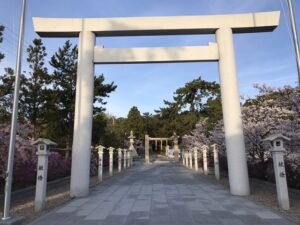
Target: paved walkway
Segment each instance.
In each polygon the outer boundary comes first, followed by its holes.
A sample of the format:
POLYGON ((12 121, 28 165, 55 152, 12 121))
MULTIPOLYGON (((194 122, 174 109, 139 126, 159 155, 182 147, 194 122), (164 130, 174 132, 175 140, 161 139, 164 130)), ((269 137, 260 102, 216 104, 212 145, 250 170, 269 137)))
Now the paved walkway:
POLYGON ((89 197, 74 200, 62 207, 33 222, 32 225, 198 225, 202 224, 209 225, 245 225, 243 224, 259 225, 263 224, 286 225, 293 223, 276 214, 270 210, 247 199, 242 197, 231 196, 226 188, 211 181, 201 174, 193 172, 177 164, 159 161, 152 165, 146 166, 137 166, 125 172, 106 181, 101 185, 92 189, 89 197))

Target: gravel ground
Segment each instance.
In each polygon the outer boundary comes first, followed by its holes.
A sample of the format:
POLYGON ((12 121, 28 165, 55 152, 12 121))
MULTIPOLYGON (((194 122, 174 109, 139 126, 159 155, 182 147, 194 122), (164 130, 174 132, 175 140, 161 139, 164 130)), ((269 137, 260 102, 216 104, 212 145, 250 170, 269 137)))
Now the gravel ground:
MULTIPOLYGON (((289 211, 285 211, 278 208, 276 192, 276 188, 274 184, 269 183, 260 181, 254 179, 250 179, 251 190, 251 194, 248 198, 260 203, 270 208, 295 222, 300 224, 300 190, 290 190, 289 197, 290 195, 290 202, 291 208, 289 211)), ((69 184, 65 184, 65 185, 50 191, 47 194, 47 203, 46 208, 43 212, 37 213, 34 212, 34 204, 33 199, 29 200, 28 199, 20 200, 14 203, 12 207, 12 215, 22 215, 26 217, 26 219, 22 225, 26 225, 38 217, 48 213, 48 212, 57 207, 70 201, 71 199, 69 195, 69 184)), ((219 181, 216 181, 213 176, 207 176, 210 181, 220 183, 228 187, 228 178, 223 178, 219 181)), ((99 184, 97 177, 92 177, 90 186, 94 186, 99 184)), ((104 182, 109 179, 108 173, 104 173, 104 182)), ((2 218, 2 211, 0 215, 2 218)))
MULTIPOLYGON (((290 205, 290 210, 286 211, 281 209, 278 207, 277 198, 276 188, 275 184, 258 180, 256 179, 250 179, 250 182, 251 194, 248 198, 255 201, 260 203, 272 209, 282 215, 299 224, 300 224, 300 190, 295 190, 290 189, 289 191, 290 205)), ((229 188, 228 178, 226 177, 227 178, 223 178, 219 181, 215 181, 221 183, 229 188)), ((211 177, 209 178, 214 180, 214 176, 209 176, 211 177)))
POLYGON ((278 207, 276 188, 276 185, 271 185, 274 187, 270 187, 270 184, 265 184, 252 179, 251 184, 251 192, 253 194, 249 197, 254 200, 263 204, 284 215, 289 218, 300 224, 300 191, 297 192, 299 193, 295 193, 295 191, 290 190, 289 192, 290 204, 290 210, 286 211, 279 208, 278 207))
MULTIPOLYGON (((70 189, 69 182, 59 187, 54 189, 47 192, 47 202, 45 210, 41 212, 34 212, 34 200, 31 196, 31 198, 26 197, 23 199, 19 199, 19 200, 12 203, 11 212, 11 216, 17 215, 21 215, 25 217, 25 221, 21 224, 24 225, 29 224, 29 223, 37 218, 42 216, 46 214, 53 209, 70 201, 71 199, 69 189, 69 187, 70 189)), ((92 177, 90 181, 90 185, 91 187, 95 186, 99 184, 97 177, 92 177)), ((108 172, 104 171, 103 176, 103 182, 105 182, 110 179, 108 172)), ((118 175, 118 173, 119 172, 114 172, 114 176, 118 175)), ((0 217, 2 218, 3 213, 1 210, 0 217)), ((117 169, 113 170, 117 171, 117 169)))

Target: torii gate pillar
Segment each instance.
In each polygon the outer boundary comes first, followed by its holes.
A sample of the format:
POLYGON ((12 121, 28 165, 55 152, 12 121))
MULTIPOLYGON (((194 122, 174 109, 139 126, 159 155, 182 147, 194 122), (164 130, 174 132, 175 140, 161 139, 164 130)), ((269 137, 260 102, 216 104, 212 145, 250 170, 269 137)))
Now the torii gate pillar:
POLYGON ((249 195, 250 193, 248 173, 245 149, 243 130, 240 101, 240 97, 237 78, 234 48, 232 28, 219 28, 216 32, 216 38, 219 50, 219 70, 222 104, 223 118, 224 122, 226 147, 228 164, 228 170, 231 193, 238 195, 249 195))
POLYGON ((90 163, 91 151, 90 151, 92 132, 93 107, 94 87, 94 65, 93 61, 94 57, 95 37, 94 33, 90 31, 84 31, 84 27, 79 36, 78 61, 77 71, 76 92, 74 127, 74 132, 72 154, 72 161, 70 195, 76 197, 83 197, 88 195, 89 191, 90 169, 90 163))

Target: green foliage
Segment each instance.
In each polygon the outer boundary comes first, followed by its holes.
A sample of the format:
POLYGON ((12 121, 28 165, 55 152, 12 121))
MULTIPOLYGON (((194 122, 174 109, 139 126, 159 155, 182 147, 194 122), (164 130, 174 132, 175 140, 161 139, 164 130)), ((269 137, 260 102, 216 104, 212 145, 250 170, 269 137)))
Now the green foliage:
MULTIPOLYGON (((71 146, 73 131, 75 105, 76 85, 77 63, 78 51, 77 46, 72 46, 71 42, 67 40, 63 47, 58 49, 58 50, 51 58, 50 64, 54 69, 53 73, 50 77, 50 84, 54 87, 49 93, 47 101, 48 114, 45 128, 46 134, 61 143, 65 143, 67 147, 71 146)), ((117 86, 113 82, 108 84, 103 83, 105 80, 103 75, 94 78, 94 103, 97 103, 97 106, 94 106, 94 113, 99 113, 105 109, 101 106, 106 104, 104 98, 109 96, 109 93, 115 90, 117 86)), ((99 118, 95 116, 96 128, 101 129, 101 122, 99 125, 99 118)), ((100 140, 99 137, 93 137, 93 140, 100 140)))
POLYGON ((42 123, 46 113, 46 108, 45 108, 47 96, 47 89, 48 91, 47 82, 49 81, 49 77, 47 69, 44 64, 45 64, 45 57, 47 56, 46 49, 43 45, 41 39, 34 39, 32 44, 27 49, 28 56, 27 61, 31 70, 25 80, 21 87, 22 94, 20 100, 20 108, 24 116, 33 126, 33 139, 40 135, 38 133, 38 128, 42 123))
MULTIPOLYGON (((45 47, 40 39, 34 39, 32 43, 27 50, 28 55, 27 60, 30 70, 28 74, 21 76, 20 99, 20 108, 19 117, 33 126, 32 138, 42 137, 46 137, 54 140, 62 146, 71 147, 73 131, 75 104, 77 64, 78 49, 68 41, 52 56, 49 65, 53 68, 53 72, 49 74, 45 62, 45 58, 47 55, 45 47)), ((0 121, 4 123, 8 121, 11 113, 11 109, 14 80, 14 70, 7 68, 4 75, 0 76, 0 121)), ((107 103, 103 100, 110 95, 108 94, 115 90, 117 86, 113 82, 106 84, 103 75, 93 77, 95 81, 94 94, 94 102, 96 105, 94 108, 94 113, 98 113, 104 110, 103 106, 107 103)), ((107 125, 96 116, 95 128, 101 133, 108 131, 101 131, 105 129, 107 125)), ((93 137, 97 142, 101 142, 101 138, 93 137)))
MULTIPOLYGON (((121 143, 122 139, 127 140, 126 135, 128 136, 130 131, 133 130, 134 134, 138 139, 143 140, 146 133, 153 137, 170 137, 175 130, 179 137, 189 133, 194 129, 197 122, 202 118, 206 118, 208 129, 212 129, 214 124, 218 122, 222 118, 222 114, 220 96, 220 86, 214 82, 203 81, 200 76, 199 78, 185 84, 185 86, 177 89, 174 94, 173 101, 164 101, 165 106, 155 111, 154 115, 147 113, 141 114, 138 108, 134 106, 130 109, 127 118, 120 118, 118 119, 114 118, 114 125, 109 127, 111 129, 106 129, 106 133, 110 133, 110 137, 114 137, 116 141, 121 143)), ((109 146, 114 144, 113 142, 109 142, 109 146)))
POLYGON ((104 146, 111 146, 116 148, 120 147, 124 147, 127 146, 127 141, 129 134, 130 133, 126 131, 125 119, 123 118, 116 118, 107 114, 103 112, 100 112, 95 115, 93 119, 93 126, 92 143, 95 147, 96 146, 100 144, 104 146))
POLYGON ((208 117, 207 124, 212 129, 215 123, 217 123, 222 117, 222 113, 220 97, 220 87, 218 83, 206 81, 200 77, 185 84, 185 86, 176 90, 173 98, 174 102, 164 101, 166 106, 156 111, 158 117, 160 121, 159 134, 166 136, 171 135, 174 130, 181 136, 190 132, 194 128, 200 117, 208 117))
POLYGON ((176 103, 180 108, 182 110, 186 108, 193 112, 197 112, 201 111, 204 104, 205 104, 206 100, 220 95, 220 89, 219 85, 215 82, 209 82, 204 80, 203 81, 201 77, 198 78, 193 80, 193 81, 186 83, 184 87, 177 89, 175 93, 174 100, 176 103))
POLYGON ((104 78, 103 74, 99 75, 101 76, 95 77, 94 84, 94 102, 99 104, 96 105, 98 106, 94 106, 94 112, 101 112, 105 110, 101 105, 105 105, 107 102, 103 101, 105 97, 109 97, 109 93, 110 93, 116 90, 117 86, 113 82, 109 84, 104 84, 104 82, 105 78, 104 78))
POLYGON ((151 136, 158 136, 157 132, 159 127, 159 122, 158 118, 149 113, 143 113, 142 118, 143 116, 144 130, 145 134, 147 134, 151 136))
MULTIPOLYGON (((212 126, 222 117, 222 113, 220 101, 220 86, 214 82, 209 82, 204 80, 200 77, 192 81, 177 89, 174 93, 173 101, 164 101, 165 106, 156 111, 154 115, 147 113, 142 114, 136 106, 133 106, 128 113, 127 118, 117 118, 104 113, 106 101, 104 99, 109 97, 109 93, 115 91, 117 87, 114 82, 106 83, 103 75, 99 75, 94 77, 94 106, 93 129, 92 144, 117 147, 123 146, 127 146, 129 133, 132 130, 137 138, 142 140, 145 134, 155 137, 170 137, 175 130, 180 136, 188 133, 193 130, 200 118, 208 118, 206 122, 212 126)), ((33 125, 34 131, 33 137, 47 137, 52 139, 64 146, 70 148, 72 142, 75 106, 77 61, 78 53, 77 46, 72 46, 71 42, 67 41, 51 58, 49 64, 53 68, 53 72, 49 73, 45 65, 46 49, 40 39, 34 39, 32 44, 27 49, 28 55, 27 60, 29 64, 30 71, 27 76, 22 76, 20 111, 24 120, 28 121, 33 125)), ((14 78, 12 69, 7 69, 5 74, 0 77, 0 103, 1 107, 0 114, 0 120, 7 120, 10 114, 11 102, 14 78)))
POLYGON ((108 119, 106 115, 107 114, 101 113, 97 113, 93 118, 93 125, 92 140, 92 144, 95 145, 104 145, 105 136, 106 132, 107 122, 108 124, 108 119))
POLYGON ((207 126, 209 131, 213 129, 218 122, 219 121, 221 120, 223 116, 222 113, 222 106, 220 97, 218 97, 214 99, 208 99, 206 103, 207 104, 204 104, 203 108, 200 113, 201 116, 207 118, 207 126))
POLYGON ((65 143, 67 147, 71 146, 72 139, 74 118, 75 104, 75 96, 77 64, 77 48, 75 45, 74 48, 68 40, 61 49, 60 47, 57 52, 52 56, 49 63, 54 69, 54 70, 50 77, 50 82, 53 88, 49 93, 47 101, 48 114, 47 121, 45 121, 45 133, 51 138, 56 140, 61 143, 65 143))
MULTIPOLYGON (((11 109, 12 107, 13 91, 15 78, 13 69, 9 68, 4 68, 5 73, 4 74, 0 76, 0 121, 2 124, 7 122, 10 118, 11 109)), ((21 83, 25 82, 24 81, 24 75, 22 75, 21 79, 21 83)))
POLYGON ((142 138, 145 134, 145 126, 143 118, 140 112, 136 106, 133 106, 130 110, 127 117, 126 124, 127 131, 129 132, 132 130, 137 138, 142 138))

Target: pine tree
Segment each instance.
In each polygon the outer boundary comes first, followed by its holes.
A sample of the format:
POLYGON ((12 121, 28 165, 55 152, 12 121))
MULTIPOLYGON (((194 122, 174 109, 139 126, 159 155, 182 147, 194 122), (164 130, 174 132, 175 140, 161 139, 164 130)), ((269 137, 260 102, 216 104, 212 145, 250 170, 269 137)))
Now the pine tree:
POLYGON ((50 95, 49 104, 49 113, 46 130, 48 135, 61 143, 65 143, 68 149, 72 141, 71 138, 73 133, 73 129, 75 105, 76 83, 77 61, 77 47, 72 45, 68 40, 61 49, 60 47, 57 52, 51 57, 50 64, 54 69, 53 73, 51 75, 51 83, 53 87, 53 91, 50 95))
POLYGON ((39 134, 38 129, 44 120, 46 111, 45 107, 46 103, 46 97, 48 90, 47 84, 49 81, 49 77, 47 69, 45 66, 45 57, 47 56, 46 49, 43 45, 41 39, 34 39, 32 44, 27 49, 28 56, 27 61, 29 65, 30 71, 25 80, 21 88, 20 108, 25 118, 32 124, 33 128, 33 138, 36 138, 39 134))
POLYGON ((143 118, 140 113, 140 112, 136 106, 133 106, 130 110, 127 117, 126 126, 128 133, 132 130, 137 138, 143 138, 145 134, 145 126, 143 118))
MULTIPOLYGON (((49 104, 48 109, 49 116, 47 117, 48 121, 46 126, 47 134, 54 139, 66 144, 67 148, 71 145, 73 133, 74 116, 75 108, 76 85, 77 63, 78 50, 76 46, 72 46, 71 42, 67 40, 63 47, 58 49, 58 51, 51 57, 50 64, 54 69, 53 73, 50 80, 53 87, 52 93, 49 95, 48 104, 49 104)), ((116 87, 113 82, 109 84, 104 84, 104 75, 99 76, 94 78, 94 103, 98 103, 94 108, 94 113, 104 111, 103 105, 106 103, 103 98, 108 97, 110 92, 114 91, 116 87)))
MULTIPOLYGON (((14 70, 11 68, 6 68, 4 69, 5 73, 4 74, 0 76, 0 121, 2 124, 8 122, 10 118, 12 107, 12 103, 14 86, 15 78, 14 74, 14 70)), ((24 75, 22 75, 21 78, 21 83, 23 83, 25 78, 24 79, 24 75)))

